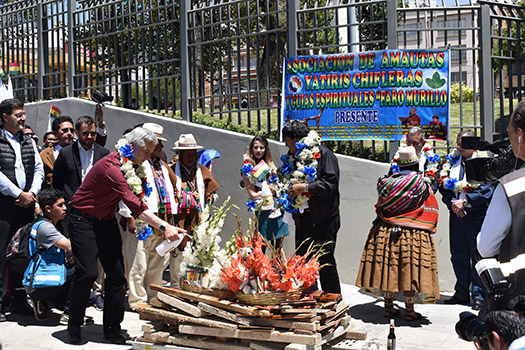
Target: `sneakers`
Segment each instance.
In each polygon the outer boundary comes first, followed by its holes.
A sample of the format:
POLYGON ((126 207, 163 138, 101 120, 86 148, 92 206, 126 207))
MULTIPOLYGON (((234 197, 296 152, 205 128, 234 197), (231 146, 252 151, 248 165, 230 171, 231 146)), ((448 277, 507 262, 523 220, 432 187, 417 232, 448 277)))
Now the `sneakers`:
POLYGON ((35 318, 39 321, 43 321, 48 320, 51 314, 51 311, 43 301, 34 299, 30 297, 29 298, 30 306, 32 307, 35 318))
POLYGON ((0 322, 6 322, 7 320, 6 314, 2 311, 0 311, 0 322))

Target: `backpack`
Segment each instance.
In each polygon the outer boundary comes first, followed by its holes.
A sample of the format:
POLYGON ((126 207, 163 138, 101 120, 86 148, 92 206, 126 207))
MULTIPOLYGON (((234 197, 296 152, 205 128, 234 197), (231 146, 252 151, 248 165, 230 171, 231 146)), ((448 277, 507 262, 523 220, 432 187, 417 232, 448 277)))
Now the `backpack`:
POLYGON ((21 227, 15 234, 10 241, 8 245, 6 253, 7 257, 7 261, 12 270, 20 275, 23 275, 29 263, 32 259, 32 257, 29 253, 29 242, 31 231, 34 225, 36 225, 35 229, 39 228, 38 227, 43 221, 41 218, 36 220, 21 227))

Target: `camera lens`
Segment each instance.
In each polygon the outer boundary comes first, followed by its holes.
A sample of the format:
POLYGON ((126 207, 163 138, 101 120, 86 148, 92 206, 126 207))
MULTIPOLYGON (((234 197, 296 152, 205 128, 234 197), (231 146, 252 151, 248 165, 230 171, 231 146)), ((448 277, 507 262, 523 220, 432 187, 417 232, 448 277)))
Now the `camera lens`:
POLYGON ((483 321, 478 317, 474 314, 469 312, 461 312, 460 315, 460 319, 455 326, 456 332, 461 339, 468 341, 473 341, 474 337, 481 338, 485 333, 485 326, 483 321))

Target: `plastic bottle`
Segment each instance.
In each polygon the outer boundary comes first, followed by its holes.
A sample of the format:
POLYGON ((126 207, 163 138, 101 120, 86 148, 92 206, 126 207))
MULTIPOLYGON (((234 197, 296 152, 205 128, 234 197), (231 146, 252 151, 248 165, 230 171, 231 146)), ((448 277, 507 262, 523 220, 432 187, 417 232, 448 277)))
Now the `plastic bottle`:
POLYGON ((176 240, 169 243, 165 240, 161 243, 155 248, 157 252, 160 256, 164 256, 174 249, 178 247, 186 235, 183 233, 179 233, 179 238, 176 240))
POLYGON ((264 211, 268 210, 272 210, 274 207, 273 195, 267 182, 265 180, 262 184, 261 188, 262 196, 263 201, 261 209, 264 211))

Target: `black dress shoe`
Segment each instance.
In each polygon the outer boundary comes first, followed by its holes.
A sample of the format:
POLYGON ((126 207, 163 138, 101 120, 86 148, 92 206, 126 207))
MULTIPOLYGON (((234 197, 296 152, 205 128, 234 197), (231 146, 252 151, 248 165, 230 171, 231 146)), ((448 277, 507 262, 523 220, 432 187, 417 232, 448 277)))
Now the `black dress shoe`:
POLYGON ((474 299, 472 305, 472 309, 476 311, 479 311, 482 307, 484 303, 484 301, 483 300, 478 298, 479 299, 474 299))
POLYGON ((471 302, 470 301, 469 299, 462 299, 458 297, 455 295, 452 296, 452 297, 447 300, 444 301, 445 304, 456 304, 467 305, 471 302))
POLYGON ((112 343, 117 344, 126 344, 127 337, 120 331, 108 331, 110 332, 105 332, 104 335, 105 339, 110 340, 112 343))
POLYGON ((68 326, 67 329, 67 335, 70 343, 75 344, 76 344, 80 343, 81 339, 81 328, 78 326, 68 326))

